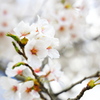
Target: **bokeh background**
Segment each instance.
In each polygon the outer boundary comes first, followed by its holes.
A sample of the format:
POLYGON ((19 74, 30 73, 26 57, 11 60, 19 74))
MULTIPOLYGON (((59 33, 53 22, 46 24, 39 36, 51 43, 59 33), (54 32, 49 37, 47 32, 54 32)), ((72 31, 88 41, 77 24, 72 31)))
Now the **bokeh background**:
MULTIPOLYGON (((53 92, 57 92, 65 88, 65 87, 69 87, 71 84, 76 82, 85 77, 93 74, 100 70, 100 0, 0 0, 0 76, 5 76, 5 70, 7 66, 8 63, 12 60, 14 55, 16 55, 16 53, 11 43, 12 39, 6 36, 6 33, 9 32, 13 33, 13 28, 17 26, 19 22, 23 20, 24 21, 30 23, 30 24, 37 21, 37 15, 48 20, 49 22, 55 29, 56 36, 55 37, 59 38, 60 44, 58 48, 57 48, 60 54, 60 58, 57 60, 61 63, 62 69, 65 75, 64 79, 62 79, 64 83, 63 82, 64 86, 63 88, 58 85, 54 85, 53 92)), ((68 100, 66 99, 70 97, 70 98, 75 97, 88 82, 90 80, 86 80, 81 84, 77 86, 76 86, 68 92, 61 95, 60 94, 60 99, 63 100, 68 100)), ((84 96, 80 99, 83 100, 100 100, 100 94, 99 96, 100 90, 100 86, 97 86, 91 90, 85 92, 84 96)), ((0 100, 4 100, 3 95, 5 91, 0 86, 0 100)))

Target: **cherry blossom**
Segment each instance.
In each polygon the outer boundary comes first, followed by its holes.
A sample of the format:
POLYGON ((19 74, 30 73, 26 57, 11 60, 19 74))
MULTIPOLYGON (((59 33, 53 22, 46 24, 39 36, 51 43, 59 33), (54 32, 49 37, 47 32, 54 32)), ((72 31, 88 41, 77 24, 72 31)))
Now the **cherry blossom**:
MULTIPOLYGON (((29 0, 2 0, 0 3, 0 17, 1 15, 0 22, 0 60, 4 57, 11 59, 7 66, 6 73, 7 77, 0 77, 0 84, 7 92, 4 96, 18 100, 42 100, 39 93, 43 91, 43 96, 48 100, 46 96, 50 96, 46 92, 41 90, 41 83, 45 87, 49 90, 49 87, 47 88, 46 85, 53 82, 56 84, 57 83, 64 86, 62 80, 67 79, 67 86, 75 77, 75 80, 79 78, 84 76, 84 72, 87 76, 91 68, 91 73, 98 68, 100 59, 99 55, 100 51, 100 45, 99 47, 100 38, 99 40, 100 31, 99 26, 100 28, 100 17, 99 13, 100 9, 99 5, 99 1, 91 0, 90 1, 84 0, 46 0, 40 0, 42 1, 37 0, 33 1, 29 0), (12 49, 9 44, 9 39, 5 38, 5 32, 10 32, 13 36, 14 42, 16 46, 13 46, 16 50, 20 57, 16 57, 14 58, 10 55, 14 55, 12 49), (16 79, 16 75, 25 79, 20 81, 16 79), (64 71, 67 77, 64 79, 64 75, 62 71, 64 71), (8 78, 10 77, 15 77, 15 79, 8 78), (25 5, 21 6, 23 1, 25 5), (61 62, 62 66, 58 63, 61 62), (60 46, 58 45, 60 40, 60 46), (22 21, 19 23, 20 20, 24 20, 22 21), (16 26, 17 22, 19 24, 16 26), (61 58, 59 57, 61 53, 61 58), (49 58, 48 62, 46 60, 49 58), (37 18, 37 14, 39 15, 37 18), (58 58, 60 59, 53 59, 58 58)), ((74 94, 73 90, 72 91, 74 94)))
POLYGON ((52 24, 51 26, 48 21, 45 19, 43 19, 38 16, 37 27, 37 31, 45 36, 52 37, 54 37, 55 33, 55 31, 53 27, 52 28, 52 24))
POLYGON ((47 41, 48 45, 47 43, 48 47, 47 48, 48 52, 48 56, 51 58, 59 58, 59 56, 60 56, 58 51, 55 49, 59 44, 59 40, 56 38, 49 38, 47 41))
POLYGON ((19 36, 19 37, 23 37, 26 36, 27 37, 30 33, 31 30, 30 29, 29 23, 24 23, 26 22, 21 21, 15 29, 14 27, 14 30, 15 34, 19 36))
POLYGON ((21 75, 22 76, 23 75, 23 71, 27 68, 26 67, 22 65, 22 66, 12 69, 12 64, 9 64, 7 68, 5 73, 8 75, 6 76, 13 77, 17 75, 21 75))
POLYGON ((15 100, 20 100, 19 88, 18 81, 15 80, 8 77, 0 77, 0 86, 3 86, 1 87, 7 91, 5 93, 4 96, 7 100, 10 100, 12 98, 15 100))
POLYGON ((33 91, 34 87, 34 82, 32 81, 27 81, 29 82, 22 83, 20 87, 20 90, 19 90, 21 93, 21 100, 33 100, 34 98, 38 99, 37 98, 39 99, 40 97, 38 93, 38 91, 37 93, 34 89, 33 91))
POLYGON ((22 58, 21 57, 16 55, 13 60, 14 61, 9 63, 5 72, 9 77, 13 77, 17 75, 23 75, 23 72, 26 68, 26 66, 22 65, 19 67, 13 68, 15 69, 11 68, 17 63, 22 61, 22 58), (16 59, 17 59, 17 60, 16 61, 16 59))
POLYGON ((27 58, 28 56, 28 61, 30 64, 30 65, 34 67, 35 66, 41 66, 41 60, 45 58, 47 56, 47 52, 45 42, 41 40, 37 40, 33 39, 30 41, 29 40, 25 47, 25 51, 27 58))
POLYGON ((43 70, 43 72, 47 73, 46 74, 46 78, 47 77, 49 81, 55 81, 60 82, 60 77, 62 77, 63 73, 61 70, 61 66, 60 65, 57 61, 53 61, 50 59, 49 58, 49 63, 46 65, 45 66, 43 70))

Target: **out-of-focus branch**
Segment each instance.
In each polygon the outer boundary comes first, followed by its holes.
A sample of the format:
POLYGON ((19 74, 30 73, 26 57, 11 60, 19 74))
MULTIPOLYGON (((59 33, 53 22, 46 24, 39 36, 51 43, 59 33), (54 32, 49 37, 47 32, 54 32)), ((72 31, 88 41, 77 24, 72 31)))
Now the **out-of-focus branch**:
POLYGON ((87 86, 82 89, 81 91, 75 98, 71 99, 70 98, 67 100, 80 100, 80 98, 84 95, 85 91, 90 90, 88 89, 93 89, 87 85, 87 86))
POLYGON ((100 76, 98 79, 94 81, 95 80, 90 80, 88 83, 86 87, 84 87, 81 91, 75 98, 71 99, 70 98, 67 100, 80 100, 80 98, 84 95, 85 91, 89 90, 96 86, 96 85, 100 85, 100 83, 95 83, 98 82, 100 80, 100 76))
MULTIPOLYGON (((69 91, 71 89, 78 84, 82 83, 84 80, 96 77, 99 77, 100 75, 100 71, 99 71, 94 74, 90 76, 86 77, 85 77, 81 80, 73 84, 69 87, 65 89, 60 92, 55 94, 55 96, 57 96, 62 93, 65 92, 69 91)), ((77 100, 79 99, 74 99, 77 100)), ((84 91, 84 90, 83 89, 83 91, 84 91)))
POLYGON ((91 40, 98 40, 100 37, 100 35, 96 37, 91 40))
POLYGON ((39 93, 42 100, 46 100, 46 99, 41 92, 37 92, 39 93))

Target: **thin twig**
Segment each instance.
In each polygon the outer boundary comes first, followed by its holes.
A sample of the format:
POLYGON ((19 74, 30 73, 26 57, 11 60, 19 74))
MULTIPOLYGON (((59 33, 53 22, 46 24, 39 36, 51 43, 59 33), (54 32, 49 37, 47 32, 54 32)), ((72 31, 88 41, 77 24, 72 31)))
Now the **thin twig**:
POLYGON ((43 95, 41 92, 37 92, 39 93, 42 100, 47 100, 43 95))
POLYGON ((84 95, 85 91, 92 89, 92 88, 87 85, 87 86, 82 89, 81 91, 75 98, 71 99, 70 98, 67 100, 80 100, 80 98, 84 95))
POLYGON ((27 60, 29 58, 27 58, 24 50, 24 46, 21 44, 19 44, 19 45, 22 50, 23 54, 22 54, 25 59, 27 60))
POLYGON ((78 84, 82 83, 84 80, 95 77, 99 77, 100 75, 100 71, 97 71, 96 73, 90 76, 86 77, 79 81, 73 84, 69 87, 65 89, 60 92, 55 94, 55 96, 57 96, 62 93, 65 92, 69 91, 71 89, 78 84))

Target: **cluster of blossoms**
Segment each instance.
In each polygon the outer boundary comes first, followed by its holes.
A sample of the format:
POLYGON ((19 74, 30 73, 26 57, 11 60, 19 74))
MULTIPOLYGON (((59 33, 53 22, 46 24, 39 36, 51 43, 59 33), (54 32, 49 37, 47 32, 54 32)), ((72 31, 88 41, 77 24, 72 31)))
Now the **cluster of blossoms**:
POLYGON ((0 3, 0 44, 1 42, 0 49, 0 61, 2 59, 6 59, 4 58, 9 59, 11 58, 9 57, 12 57, 15 53, 13 49, 13 46, 11 44, 11 39, 9 38, 5 35, 8 31, 12 31, 12 30, 17 24, 17 20, 13 13, 13 3, 9 3, 11 0, 10 1, 8 0, 8 2, 5 2, 5 0, 1 0, 0 3), (9 46, 9 50, 6 49, 7 46, 9 46), (12 54, 7 53, 9 52, 12 51, 12 54), (8 56, 5 56, 6 55, 8 56))
POLYGON ((21 21, 15 29, 14 27, 14 34, 8 33, 7 35, 13 38, 17 43, 17 44, 14 42, 12 42, 15 48, 15 49, 19 55, 16 55, 13 60, 13 61, 9 63, 7 68, 6 71, 6 75, 9 77, 1 77, 0 80, 0 85, 6 89, 7 91, 5 95, 5 97, 11 98, 12 97, 17 100, 39 100, 44 99, 40 96, 44 94, 41 94, 41 92, 45 92, 46 91, 42 91, 46 88, 40 84, 50 84, 50 82, 55 81, 61 83, 61 80, 60 80, 63 75, 63 72, 61 72, 61 67, 59 63, 56 60, 52 62, 53 58, 59 58, 59 54, 55 47, 58 46, 59 42, 57 38, 54 38, 55 33, 54 28, 50 25, 48 21, 39 17, 37 23, 34 23, 30 25, 29 23, 22 22, 21 21), (24 78, 24 81, 20 81, 13 79, 9 78, 12 77, 17 77, 15 76, 20 76, 24 78), (48 64, 44 65, 43 66, 43 62, 48 56, 48 64), (6 83, 8 84, 3 84, 6 83))
MULTIPOLYGON (((39 100, 40 96, 39 92, 42 91, 40 84, 38 84, 37 79, 33 74, 33 69, 35 73, 40 79, 40 82, 44 84, 49 83, 51 84, 56 81, 62 85, 63 75, 61 71, 61 67, 57 60, 52 58, 59 58, 59 53, 55 48, 59 45, 58 37, 60 41, 60 46, 56 48, 59 50, 61 56, 59 60, 62 65, 62 69, 66 74, 67 86, 71 81, 75 81, 87 75, 90 75, 90 68, 92 74, 95 71, 99 70, 100 66, 99 62, 100 60, 100 28, 99 1, 91 0, 90 1, 84 0, 28 0, 1 0, 0 3, 0 44, 1 42, 0 49, 0 63, 3 58, 6 62, 6 58, 12 60, 8 65, 6 72, 6 76, 11 77, 20 76, 24 78, 24 83, 7 77, 0 78, 1 84, 7 91, 7 97, 11 96, 9 93, 16 93, 18 94, 16 98, 18 100, 22 99, 29 98, 33 100, 33 98, 39 100), (18 43, 12 42, 17 52, 21 55, 13 57, 16 53, 13 48, 11 44, 11 38, 5 36, 6 32, 10 32, 8 35, 14 39, 18 43), (42 16, 42 17, 47 19, 47 21, 38 17, 38 23, 29 24, 36 20, 36 15, 42 16), (48 56, 48 64, 44 66, 44 61, 45 63, 48 56), (6 89, 7 85, 3 83, 7 81, 9 83, 8 86, 6 89), (32 92, 35 96, 29 96, 32 92), (13 31, 12 29, 18 24, 18 25, 13 31), (23 21, 19 23, 20 20, 25 20, 23 21), (31 91, 27 90, 28 87, 31 91), (28 95, 25 98, 24 95, 28 95), (54 29, 57 31, 55 33, 54 29), (54 38, 54 36, 57 37, 58 38, 54 38), (25 91, 30 91, 26 93, 25 91), (9 45, 9 49, 7 48, 9 45), (33 85, 28 85, 31 84, 33 85)), ((74 94, 78 90, 73 91, 74 94)), ((65 94, 68 95, 70 94, 65 94)))
POLYGON ((99 46, 100 40, 100 29, 99 31, 100 25, 100 17, 99 12, 98 12, 100 8, 98 5, 99 5, 99 0, 98 2, 94 0, 86 1, 88 0, 54 0, 49 0, 43 5, 45 5, 42 9, 42 14, 40 15, 49 20, 48 21, 55 27, 56 33, 56 37, 59 38, 60 42, 59 51, 61 55, 60 60, 61 64, 62 63, 63 69, 67 75, 65 76, 69 78, 69 82, 70 82, 70 78, 72 78, 74 79, 77 72, 78 77, 82 76, 81 75, 84 77, 84 73, 88 75, 90 71, 89 69, 91 68, 92 72, 94 72, 94 70, 98 70, 100 66, 99 62, 98 61, 100 60, 100 56, 97 55, 100 55, 100 44, 99 46), (85 68, 83 67, 86 66, 85 68), (85 69, 83 70, 80 69, 85 69), (93 68, 94 68, 93 70, 92 69, 93 68))
POLYGON ((13 28, 22 20, 24 20, 26 22, 32 22, 35 18, 35 16, 33 19, 33 15, 34 17, 36 13, 37 13, 39 6, 37 8, 33 5, 37 4, 35 1, 33 3, 33 0, 6 0, 8 1, 4 0, 0 0, 0 44, 1 42, 0 49, 0 60, 4 59, 11 60, 12 57, 16 54, 13 49, 13 45, 12 47, 11 42, 12 40, 10 38, 6 37, 6 33, 9 32, 13 33, 13 28), (9 46, 9 50, 6 49, 7 46, 9 46), (35 8, 35 12, 32 7, 34 6, 35 8), (10 50, 12 53, 11 55, 9 52, 10 50), (22 3, 24 3, 23 5, 22 7, 22 3), (20 11, 20 15, 19 13, 20 11), (34 3, 35 2, 35 4, 34 3))
POLYGON ((86 23, 85 22, 85 18, 81 13, 80 15, 81 9, 82 8, 78 5, 74 5, 78 2, 73 1, 73 2, 70 0, 69 1, 65 0, 57 0, 59 1, 55 0, 57 1, 50 0, 52 1, 48 1, 45 5, 46 6, 48 10, 43 10, 45 9, 43 8, 42 16, 49 20, 55 27, 56 31, 56 36, 60 39, 61 45, 61 46, 59 47, 68 45, 71 44, 69 45, 79 42, 79 41, 84 39, 82 38, 85 36, 83 36, 86 23), (47 13, 46 15, 47 11, 51 12, 47 15, 47 13), (52 9, 51 7, 52 5, 52 9))
MULTIPOLYGON (((100 28, 99 21, 100 21, 99 16, 97 9, 99 9, 99 7, 95 8, 95 1, 93 0, 91 0, 91 2, 86 1, 88 0, 73 0, 75 1, 69 0, 58 0, 54 1, 53 0, 46 2, 44 7, 43 7, 41 16, 42 16, 50 21, 49 22, 53 24, 56 30, 56 35, 60 40, 61 45, 60 46, 59 48, 62 49, 61 47, 65 46, 68 49, 70 49, 71 44, 74 49, 74 44, 77 44, 82 43, 82 48, 81 50, 83 53, 82 49, 86 47, 84 46, 92 41, 90 40, 93 39, 99 36, 100 35, 99 26, 100 28), (48 10, 49 12, 47 15, 48 10), (92 16, 93 13, 93 18, 92 16)), ((80 49, 79 47, 78 49, 80 49)))

